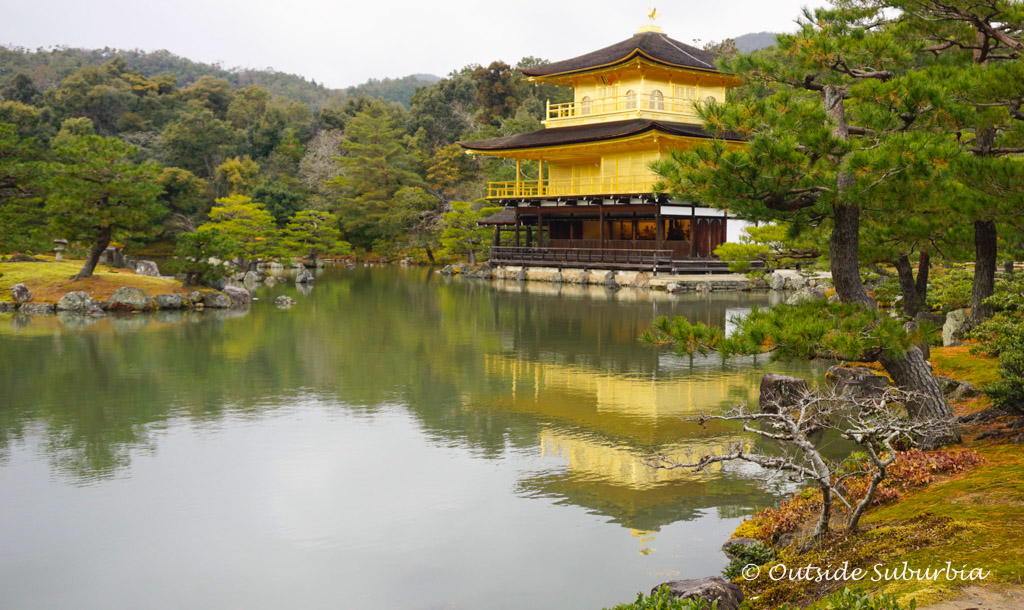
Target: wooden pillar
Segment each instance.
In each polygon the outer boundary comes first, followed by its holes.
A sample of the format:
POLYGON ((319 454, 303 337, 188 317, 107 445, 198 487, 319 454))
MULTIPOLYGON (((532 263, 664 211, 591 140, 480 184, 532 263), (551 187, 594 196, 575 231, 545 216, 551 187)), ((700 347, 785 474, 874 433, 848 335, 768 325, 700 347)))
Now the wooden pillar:
POLYGON ((538 205, 537 214, 537 246, 542 247, 546 244, 543 236, 543 220, 542 209, 540 205, 538 205))
POLYGON ((637 240, 638 226, 638 222, 634 214, 634 217, 631 222, 632 226, 632 246, 633 250, 637 250, 637 240))
POLYGON ((515 247, 518 248, 520 247, 520 234, 521 222, 517 213, 515 228, 515 247))
MULTIPOLYGON (((542 158, 538 160, 538 195, 545 195, 546 193, 544 187, 544 162, 542 158)), ((538 224, 538 232, 539 230, 539 222, 538 224)))
POLYGON ((521 160, 517 158, 516 161, 516 167, 515 190, 515 196, 522 196, 521 177, 521 160))
POLYGON ((599 248, 602 252, 605 247, 605 238, 606 232, 604 214, 604 207, 603 202, 599 206, 599 227, 600 231, 599 236, 599 248))
POLYGON ((500 246, 500 225, 495 225, 493 235, 493 246, 500 246))
POLYGON ((693 258, 696 256, 696 246, 697 232, 695 211, 695 207, 691 205, 690 243, 690 257, 693 258))
POLYGON ((654 271, 657 273, 657 263, 658 257, 662 248, 663 234, 663 223, 661 213, 661 206, 656 204, 655 213, 656 234, 655 261, 654 271))

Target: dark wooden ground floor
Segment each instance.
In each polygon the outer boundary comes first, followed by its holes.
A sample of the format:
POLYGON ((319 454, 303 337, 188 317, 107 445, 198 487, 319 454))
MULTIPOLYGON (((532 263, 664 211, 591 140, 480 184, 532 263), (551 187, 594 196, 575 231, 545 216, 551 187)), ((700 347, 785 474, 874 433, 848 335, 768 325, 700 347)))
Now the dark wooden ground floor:
POLYGON ((508 208, 483 224, 494 225, 494 240, 491 260, 502 264, 545 265, 576 268, 610 268, 666 271, 687 266, 681 263, 706 263, 689 267, 708 271, 725 265, 710 265, 717 261, 713 253, 716 247, 726 241, 727 218, 723 216, 698 216, 692 207, 689 215, 680 215, 678 207, 673 208, 673 214, 664 214, 661 205, 634 205, 561 206, 557 207, 538 206, 516 207, 513 215, 508 208))

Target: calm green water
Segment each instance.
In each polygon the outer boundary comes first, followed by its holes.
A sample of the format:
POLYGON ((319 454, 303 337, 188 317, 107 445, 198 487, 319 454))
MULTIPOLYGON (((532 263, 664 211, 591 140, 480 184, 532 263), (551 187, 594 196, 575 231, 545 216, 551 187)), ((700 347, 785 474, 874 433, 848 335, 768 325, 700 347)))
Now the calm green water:
POLYGON ((743 517, 775 500, 780 492, 755 469, 730 466, 703 476, 652 470, 640 463, 644 456, 721 448, 745 437, 737 425, 698 427, 680 418, 753 397, 762 371, 785 369, 762 363, 686 362, 638 344, 635 338, 658 315, 682 314, 717 325, 769 299, 764 293, 677 297, 624 290, 611 297, 603 288, 448 281, 421 269, 330 269, 305 296, 289 284, 260 289, 248 315, 214 312, 84 320, 0 317, 0 608, 599 608, 626 600, 666 579, 713 575, 726 563, 718 547, 743 517), (299 305, 281 312, 270 303, 277 294, 293 295, 299 305))

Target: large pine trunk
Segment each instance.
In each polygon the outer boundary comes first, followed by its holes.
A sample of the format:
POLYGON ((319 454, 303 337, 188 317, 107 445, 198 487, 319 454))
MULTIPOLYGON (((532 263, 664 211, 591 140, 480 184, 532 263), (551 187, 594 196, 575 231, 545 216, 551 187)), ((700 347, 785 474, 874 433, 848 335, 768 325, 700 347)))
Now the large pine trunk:
MULTIPOLYGON (((945 430, 931 438, 919 439, 922 445, 929 447, 959 440, 952 411, 920 349, 914 347, 901 357, 885 355, 878 360, 899 387, 914 394, 915 398, 907 406, 911 416, 917 420, 937 421, 945 423, 945 430)), ((874 307, 875 303, 867 293, 859 274, 859 207, 843 203, 845 192, 853 185, 854 179, 847 169, 841 168, 837 175, 838 203, 833 207, 834 219, 830 245, 832 275, 837 294, 842 302, 874 307)), ((849 140, 849 130, 845 120, 845 90, 835 86, 825 86, 823 93, 825 109, 832 123, 833 136, 849 140)))
POLYGON ((903 302, 903 311, 906 316, 913 317, 924 308, 926 304, 930 259, 927 253, 921 252, 918 274, 915 281, 913 269, 908 256, 904 254, 895 261, 903 302))
POLYGON ((997 230, 994 220, 979 220, 974 222, 975 244, 976 253, 971 302, 971 322, 977 324, 992 315, 991 307, 984 304, 984 300, 994 294, 995 274, 997 266, 997 230))
POLYGON ((82 279, 92 277, 95 269, 102 254, 110 244, 113 230, 109 227, 104 227, 101 230, 97 240, 91 248, 85 264, 82 268, 72 279, 82 279))

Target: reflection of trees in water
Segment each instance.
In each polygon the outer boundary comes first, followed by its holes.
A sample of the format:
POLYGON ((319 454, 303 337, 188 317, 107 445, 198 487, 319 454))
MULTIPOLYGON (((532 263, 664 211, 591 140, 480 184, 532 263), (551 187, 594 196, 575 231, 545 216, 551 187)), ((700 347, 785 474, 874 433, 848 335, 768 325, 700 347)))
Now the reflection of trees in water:
MULTIPOLYGON (((581 368, 599 376, 619 374, 644 379, 665 375, 657 353, 634 340, 656 315, 685 315, 713 324, 724 324, 725 310, 759 302, 756 295, 742 294, 686 297, 674 300, 632 301, 534 295, 498 290, 492 284, 442 281, 425 270, 335 270, 330 270, 307 296, 298 295, 292 283, 261 290, 251 313, 209 312, 106 319, 83 325, 59 317, 34 319, 21 329, 3 324, 0 358, 0 459, 17 443, 37 440, 56 471, 80 482, 109 476, 129 466, 132 453, 156 449, 159 430, 181 420, 200 425, 235 416, 264 417, 308 393, 320 401, 373 412, 389 404, 404 403, 429 436, 443 443, 469 447, 484 456, 501 456, 508 447, 537 447, 544 427, 556 424, 588 438, 641 447, 655 446, 687 432, 676 423, 660 423, 595 410, 579 392, 544 389, 564 402, 561 407, 536 403, 508 404, 517 382, 487 369, 488 355, 516 361, 581 368), (269 303, 278 293, 294 296, 300 305, 282 312, 269 303)), ((607 499, 614 491, 594 489, 590 492, 607 499)))

